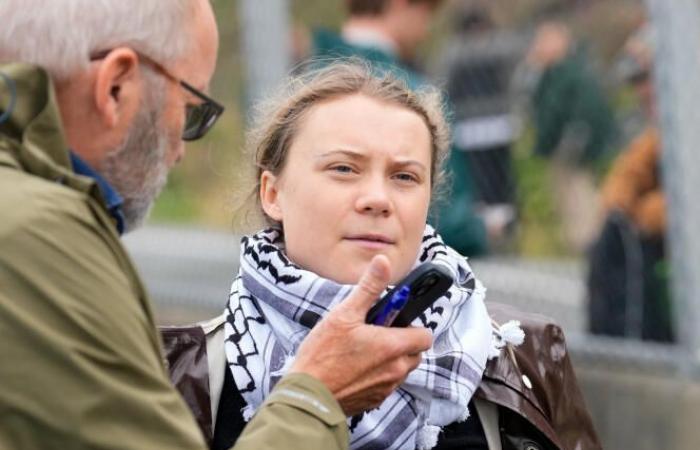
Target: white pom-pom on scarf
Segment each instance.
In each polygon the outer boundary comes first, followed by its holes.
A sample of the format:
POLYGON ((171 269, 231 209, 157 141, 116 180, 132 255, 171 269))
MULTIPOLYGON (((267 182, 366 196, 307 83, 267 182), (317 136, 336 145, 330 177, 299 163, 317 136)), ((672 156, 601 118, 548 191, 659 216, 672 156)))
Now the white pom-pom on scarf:
POLYGON ((502 349, 508 344, 515 346, 519 346, 524 342, 525 334, 520 326, 520 322, 516 320, 511 320, 495 328, 492 339, 492 346, 488 358, 491 359, 499 356, 502 349))
POLYGON ((510 344, 514 346, 518 346, 522 344, 525 336, 524 332, 520 326, 520 322, 516 320, 511 320, 500 326, 498 332, 502 339, 504 343, 510 344))
POLYGON ((436 446, 438 441, 438 437, 441 430, 441 428, 433 425, 426 424, 418 430, 416 440, 416 446, 418 450, 429 450, 436 446))

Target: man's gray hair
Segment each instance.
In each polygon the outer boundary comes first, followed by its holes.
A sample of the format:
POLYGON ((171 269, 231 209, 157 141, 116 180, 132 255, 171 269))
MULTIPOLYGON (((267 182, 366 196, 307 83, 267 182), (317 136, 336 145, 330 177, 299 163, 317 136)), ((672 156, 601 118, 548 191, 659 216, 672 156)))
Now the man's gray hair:
POLYGON ((54 78, 63 79, 87 68, 92 54, 119 46, 127 46, 161 63, 179 58, 187 51, 192 39, 190 21, 196 0, 0 0, 0 62, 25 62, 44 67, 54 78))

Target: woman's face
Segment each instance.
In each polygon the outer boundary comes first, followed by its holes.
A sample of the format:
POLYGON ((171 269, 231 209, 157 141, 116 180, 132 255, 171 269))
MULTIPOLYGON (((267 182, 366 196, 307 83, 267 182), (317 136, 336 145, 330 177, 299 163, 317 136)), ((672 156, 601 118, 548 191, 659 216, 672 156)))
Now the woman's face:
POLYGON ((429 131, 421 116, 406 108, 357 93, 319 103, 308 111, 289 150, 285 167, 278 177, 266 171, 261 175, 261 198, 264 211, 283 225, 287 253, 291 260, 303 268, 340 283, 355 284, 373 256, 382 253, 391 261, 393 283, 399 280, 413 267, 423 235, 431 194, 431 145, 429 131))

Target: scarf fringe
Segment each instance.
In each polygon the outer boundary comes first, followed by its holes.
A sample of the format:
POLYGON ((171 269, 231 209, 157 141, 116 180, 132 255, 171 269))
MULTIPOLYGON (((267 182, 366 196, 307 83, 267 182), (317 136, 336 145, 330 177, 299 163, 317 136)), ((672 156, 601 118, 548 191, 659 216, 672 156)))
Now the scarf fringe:
POLYGON ((245 422, 249 422, 254 416, 256 412, 256 410, 252 405, 248 404, 243 408, 241 410, 242 415, 245 422))
POLYGON ((429 450, 436 446, 438 442, 438 437, 441 431, 441 427, 426 424, 418 430, 416 440, 416 448, 419 450, 429 450))
POLYGON ((464 409, 462 414, 457 420, 457 422, 463 422, 467 420, 470 416, 469 408, 467 407, 465 408, 464 409))

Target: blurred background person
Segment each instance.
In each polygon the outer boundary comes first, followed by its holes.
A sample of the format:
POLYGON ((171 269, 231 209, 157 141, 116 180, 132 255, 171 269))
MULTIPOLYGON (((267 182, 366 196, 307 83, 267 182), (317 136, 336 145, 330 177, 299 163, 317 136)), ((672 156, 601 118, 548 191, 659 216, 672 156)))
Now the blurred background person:
POLYGON ((320 59, 334 59, 340 57, 359 56, 384 69, 399 72, 412 88, 420 87, 426 80, 413 66, 417 48, 428 37, 431 21, 444 0, 344 0, 344 5, 347 16, 342 25, 340 32, 321 28, 313 30, 311 56, 320 59))
POLYGON ((557 209, 562 223, 563 233, 570 250, 580 253, 590 244, 600 224, 599 201, 592 167, 612 149, 615 136, 615 123, 613 114, 599 81, 590 68, 584 47, 577 44, 567 23, 556 19, 549 19, 539 24, 525 61, 531 70, 538 74, 531 100, 532 114, 536 136, 533 153, 551 160, 552 178, 552 188, 557 209))
POLYGON ((461 3, 450 20, 454 29, 447 41, 440 60, 438 74, 446 80, 445 90, 452 102, 454 118, 454 143, 455 149, 466 153, 475 188, 474 197, 480 215, 500 216, 500 223, 514 225, 516 217, 516 182, 512 164, 511 148, 519 134, 519 123, 512 111, 512 97, 511 80, 516 66, 526 49, 526 41, 522 34, 510 29, 500 27, 495 23, 489 4, 461 3))
POLYGON ((674 341, 671 320, 671 310, 667 290, 667 266, 664 241, 666 229, 666 203, 660 177, 661 145, 657 128, 658 119, 652 74, 654 39, 650 29, 645 25, 626 42, 617 65, 620 77, 634 89, 646 118, 646 126, 615 161, 602 186, 602 202, 606 218, 599 238, 591 252, 589 283, 590 330, 595 333, 662 341, 674 341))

